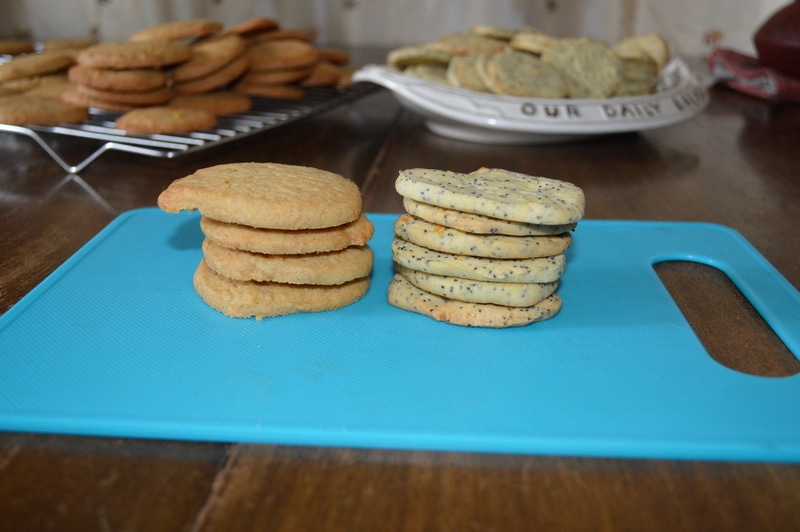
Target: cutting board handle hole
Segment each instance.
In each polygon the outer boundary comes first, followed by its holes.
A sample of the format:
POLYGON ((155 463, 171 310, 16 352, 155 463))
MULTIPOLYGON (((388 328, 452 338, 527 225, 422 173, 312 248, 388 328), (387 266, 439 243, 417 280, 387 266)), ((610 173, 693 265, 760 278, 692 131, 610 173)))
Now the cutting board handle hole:
POLYGON ((670 260, 654 264, 654 269, 702 343, 712 358, 727 367, 746 374, 767 377, 784 377, 800 373, 800 361, 787 347, 724 272, 711 266, 695 262, 670 260))

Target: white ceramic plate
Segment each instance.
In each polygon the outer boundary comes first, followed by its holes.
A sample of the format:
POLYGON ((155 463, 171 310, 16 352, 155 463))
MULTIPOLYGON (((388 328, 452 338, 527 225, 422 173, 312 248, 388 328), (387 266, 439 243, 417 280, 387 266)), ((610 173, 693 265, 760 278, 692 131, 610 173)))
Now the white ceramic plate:
POLYGON ((705 87, 680 58, 675 58, 661 71, 658 91, 652 95, 603 99, 540 99, 493 95, 438 84, 405 74, 386 66, 367 65, 355 73, 353 81, 368 81, 385 87, 391 91, 403 106, 422 117, 430 130, 443 136, 480 143, 513 144, 555 142, 584 138, 589 136, 638 131, 669 126, 689 119, 701 113, 708 103, 709 96, 705 87))

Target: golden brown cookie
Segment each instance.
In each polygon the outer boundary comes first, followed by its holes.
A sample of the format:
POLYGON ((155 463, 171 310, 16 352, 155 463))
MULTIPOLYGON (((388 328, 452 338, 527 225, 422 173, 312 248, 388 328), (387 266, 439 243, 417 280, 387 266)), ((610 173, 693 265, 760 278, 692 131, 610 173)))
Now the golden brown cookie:
POLYGON ((362 204, 360 190, 354 182, 338 174, 314 168, 273 163, 252 163, 224 164, 201 169, 193 174, 174 181, 158 198, 158 206, 166 212, 195 211, 218 221, 274 229, 316 229, 343 225, 357 219, 361 214, 362 204))
POLYGON ((224 36, 208 38, 197 42, 191 45, 192 58, 176 67, 171 72, 173 81, 179 83, 207 76, 229 64, 244 53, 247 47, 244 39, 235 34, 224 35, 224 36))
POLYGON ((219 115, 228 115, 245 113, 252 108, 252 100, 246 95, 229 91, 214 91, 209 93, 177 95, 167 104, 172 107, 191 109, 201 109, 219 115))
POLYGON ((348 52, 339 48, 327 47, 317 48, 318 56, 319 61, 327 61, 339 66, 347 64, 350 60, 350 56, 348 52))
POLYGON ((131 42, 154 41, 177 41, 187 39, 195 39, 204 37, 222 30, 222 24, 216 20, 199 18, 201 19, 194 19, 164 23, 143 29, 133 34, 129 39, 131 42))
POLYGON ((20 95, 11 95, 0 99, 0 123, 12 125, 40 125, 47 126, 62 123, 79 123, 89 118, 86 107, 78 107, 53 98, 22 94, 20 95))
POLYGON ((70 80, 74 83, 102 90, 131 92, 148 91, 166 87, 168 79, 167 75, 162 69, 148 68, 116 69, 106 68, 97 68, 75 65, 69 69, 68 74, 70 80))
POLYGON ((301 81, 309 76, 313 72, 313 67, 306 67, 304 68, 289 69, 270 71, 248 71, 241 79, 242 85, 280 85, 293 84, 301 81))
POLYGON ((170 101, 173 95, 173 89, 169 87, 163 87, 148 91, 136 91, 138 92, 107 90, 99 89, 83 85, 77 85, 77 91, 86 95, 90 98, 113 103, 136 106, 146 106, 164 104, 170 101))
POLYGON ((246 54, 242 54, 231 62, 205 76, 180 83, 175 83, 173 86, 177 94, 196 94, 211 91, 228 85, 232 83, 245 73, 248 69, 249 63, 249 59, 246 54))
POLYGON ((307 41, 295 39, 276 39, 253 45, 248 51, 251 70, 281 70, 308 67, 314 65, 318 59, 318 55, 315 46, 307 41))
POLYGON ((136 108, 126 112, 116 120, 115 127, 128 133, 145 135, 154 134, 183 133, 214 128, 217 122, 216 115, 207 111, 196 109, 184 109, 165 106, 136 108))
POLYGON ((266 254, 301 254, 339 250, 351 246, 361 246, 366 244, 374 235, 374 226, 364 214, 354 221, 340 226, 319 229, 301 230, 261 229, 244 225, 221 222, 205 217, 201 217, 200 226, 207 239, 225 247, 266 254))
POLYGON ((191 59, 191 49, 187 44, 176 42, 142 41, 144 42, 109 42, 97 44, 84 49, 78 54, 77 61, 80 65, 89 67, 118 69, 131 68, 158 68, 183 62, 191 59))
POLYGON ((266 32, 270 32, 279 29, 280 26, 278 21, 263 17, 256 17, 244 21, 240 23, 222 30, 221 34, 236 34, 245 38, 249 38, 266 32))
POLYGON ((29 54, 12 57, 12 59, 0 65, 0 82, 4 82, 24 78, 54 73, 68 69, 75 61, 67 54, 56 52, 49 53, 29 54))
POLYGON ((77 87, 73 85, 74 87, 68 88, 61 93, 60 99, 64 102, 74 106, 89 108, 93 108, 113 112, 126 112, 137 107, 133 105, 106 101, 92 97, 82 92, 78 91, 77 87))
POLYGON ((311 87, 324 86, 332 86, 336 85, 340 77, 340 69, 335 65, 327 61, 318 61, 313 68, 311 74, 305 78, 300 82, 301 86, 311 87))
POLYGON ((209 306, 230 317, 248 318, 250 317, 261 318, 305 312, 317 312, 337 309, 356 302, 365 295, 369 287, 369 277, 360 278, 340 285, 296 285, 280 283, 232 280, 218 274, 209 268, 203 259, 196 270, 193 280, 194 288, 200 296, 209 306))
POLYGON ((252 96, 285 100, 302 100, 305 96, 305 92, 298 86, 285 84, 277 85, 269 85, 254 83, 243 80, 232 87, 234 91, 252 96))
POLYGON ((207 265, 217 273, 230 279, 242 281, 277 282, 292 284, 327 285, 338 285, 369 275, 372 268, 373 258, 370 246, 352 246, 339 250, 315 253, 278 255, 274 254, 263 254, 223 247, 207 239, 203 241, 202 249, 207 265))
POLYGON ((73 89, 74 85, 68 80, 66 75, 60 74, 44 76, 39 78, 39 83, 35 86, 28 89, 25 94, 30 97, 34 96, 39 97, 53 98, 61 100, 61 96, 65 91, 73 89))

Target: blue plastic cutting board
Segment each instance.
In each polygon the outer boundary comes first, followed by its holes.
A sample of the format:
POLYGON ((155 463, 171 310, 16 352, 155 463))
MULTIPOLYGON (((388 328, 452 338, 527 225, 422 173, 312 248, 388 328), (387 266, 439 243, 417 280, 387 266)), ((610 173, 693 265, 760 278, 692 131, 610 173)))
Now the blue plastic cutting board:
POLYGON ((387 305, 385 293, 392 271, 390 243, 395 215, 373 215, 375 264, 371 288, 365 299, 338 311, 255 320, 229 319, 206 306, 193 291, 191 277, 201 255, 198 215, 168 215, 154 208, 124 213, 0 319, 0 430, 157 438, 418 449, 636 457, 794 461, 800 460, 800 376, 769 378, 746 375, 720 365, 707 354, 652 267, 653 262, 673 259, 705 262, 726 271, 796 356, 800 349, 800 295, 740 234, 715 224, 583 221, 576 232, 559 292, 565 301, 561 313, 551 320, 525 327, 500 330, 466 328, 446 324, 387 305))

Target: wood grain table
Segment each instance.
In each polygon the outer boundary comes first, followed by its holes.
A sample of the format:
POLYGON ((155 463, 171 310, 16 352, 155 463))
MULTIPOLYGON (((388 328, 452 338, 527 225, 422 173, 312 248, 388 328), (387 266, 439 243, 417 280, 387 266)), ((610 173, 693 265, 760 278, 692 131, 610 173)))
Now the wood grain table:
MULTIPOLYGON (((800 530, 800 464, 623 459, 185 442, 0 432, 0 530, 494 530, 800 530)), ((76 175, 66 175, 30 138, 0 133, 0 312, 5 312, 117 216, 127 210, 155 205, 158 194, 174 179, 210 165, 238 161, 267 161, 314 166, 346 175, 360 185, 368 212, 400 213, 402 202, 392 186, 399 170, 418 166, 468 172, 485 165, 572 181, 585 189, 589 219, 699 221, 723 224, 739 231, 797 288, 800 281, 800 106, 772 105, 722 89, 713 89, 710 107, 695 120, 657 130, 596 138, 582 142, 527 146, 490 146, 447 139, 428 132, 419 118, 403 110, 389 93, 381 90, 348 105, 221 147, 176 159, 154 159, 126 153, 107 153, 76 175)), ((720 271, 692 263, 663 263, 657 271, 712 357, 739 371, 776 378, 800 372, 800 364, 720 271)), ((56 148, 76 158, 85 155, 82 141, 59 138, 56 148)), ((355 61, 373 61, 376 56, 365 50, 355 61)))

